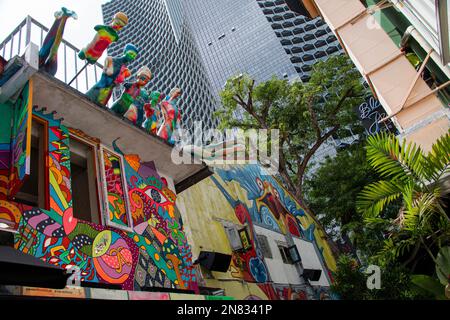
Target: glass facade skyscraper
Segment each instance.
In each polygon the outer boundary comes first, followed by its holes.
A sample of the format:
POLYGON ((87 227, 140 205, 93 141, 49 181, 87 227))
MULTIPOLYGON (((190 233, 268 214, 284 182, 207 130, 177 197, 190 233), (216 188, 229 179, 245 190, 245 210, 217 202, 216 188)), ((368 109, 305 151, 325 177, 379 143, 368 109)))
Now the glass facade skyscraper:
POLYGON ((153 78, 147 88, 160 91, 168 94, 172 88, 177 87, 181 88, 183 92, 179 105, 183 116, 183 127, 192 131, 194 127, 192 121, 203 121, 203 128, 212 128, 217 126, 217 122, 211 114, 217 109, 217 101, 214 96, 211 85, 183 8, 185 1, 181 0, 112 0, 102 6, 103 15, 105 24, 109 24, 114 14, 119 11, 125 12, 129 19, 129 23, 120 33, 120 38, 118 42, 112 44, 108 49, 108 55, 115 56, 120 55, 126 43, 132 43, 140 49, 138 57, 130 64, 130 68, 134 74, 140 67, 147 65, 153 73, 153 78))
POLYGON ((303 81, 309 81, 309 73, 311 70, 311 66, 319 60, 324 60, 330 55, 342 52, 342 49, 337 39, 331 30, 321 18, 317 18, 312 20, 291 11, 285 0, 277 0, 271 1, 257 0, 259 5, 283 47, 290 58, 290 60, 303 81))
POLYGON ((288 6, 284 0, 269 1, 259 0, 188 0, 186 7, 186 13, 213 85, 216 97, 229 77, 242 73, 248 73, 257 81, 264 81, 269 79, 273 76, 289 79, 300 78, 304 81, 308 81, 312 63, 342 51, 338 42, 326 24, 320 19, 310 20, 290 10, 288 6))
POLYGON ((222 89, 227 79, 231 76, 243 73, 248 73, 258 81, 268 80, 273 76, 289 78, 296 77, 297 73, 289 58, 255 0, 190 0, 186 10, 189 21, 212 82, 216 94, 222 89))

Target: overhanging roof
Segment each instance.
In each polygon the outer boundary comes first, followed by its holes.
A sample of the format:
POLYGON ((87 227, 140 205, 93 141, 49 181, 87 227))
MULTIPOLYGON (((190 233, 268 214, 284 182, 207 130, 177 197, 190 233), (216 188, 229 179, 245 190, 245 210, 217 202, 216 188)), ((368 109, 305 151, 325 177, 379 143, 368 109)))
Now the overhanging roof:
POLYGON ((59 289, 65 288, 67 283, 67 279, 70 275, 63 269, 45 262, 33 256, 24 253, 9 246, 0 245, 0 285, 16 285, 36 287, 41 287, 59 289))
POLYGON ((154 161, 157 169, 173 178, 177 191, 179 192, 196 183, 212 173, 205 164, 175 164, 171 159, 172 146, 159 137, 148 134, 145 130, 134 125, 129 121, 118 116, 111 112, 107 107, 103 107, 92 102, 83 94, 59 80, 43 72, 37 72, 33 77, 33 104, 40 108, 45 107, 48 112, 56 112, 55 118, 63 118, 63 125, 81 130, 88 135, 100 139, 103 144, 111 147, 112 142, 118 138, 117 144, 125 154, 137 154, 143 162, 154 161))

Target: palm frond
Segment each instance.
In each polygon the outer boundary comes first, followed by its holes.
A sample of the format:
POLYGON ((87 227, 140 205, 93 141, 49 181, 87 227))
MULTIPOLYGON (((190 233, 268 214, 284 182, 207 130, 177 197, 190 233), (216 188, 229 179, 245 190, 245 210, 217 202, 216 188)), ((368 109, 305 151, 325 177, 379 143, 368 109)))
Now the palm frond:
POLYGON ((416 234, 426 235, 432 232, 432 228, 430 223, 430 219, 437 214, 439 214, 439 200, 440 194, 438 190, 434 192, 416 194, 413 198, 412 202, 412 206, 405 210, 403 214, 403 228, 416 234))
POLYGON ((381 176, 389 179, 406 181, 411 178, 419 182, 423 180, 425 171, 425 156, 420 147, 413 143, 407 143, 404 141, 401 147, 399 140, 394 135, 383 132, 368 138, 367 153, 367 158, 369 163, 381 176))
POLYGON ((383 247, 376 255, 376 259, 388 262, 397 259, 398 257, 403 256, 416 244, 416 239, 412 238, 407 239, 395 242, 393 238, 389 238, 384 241, 383 247))
POLYGON ((428 178, 431 181, 437 182, 443 176, 450 173, 450 134, 446 133, 433 144, 432 149, 427 156, 426 167, 428 178))
POLYGON ((357 198, 356 203, 356 207, 357 211, 363 214, 365 218, 378 217, 385 207, 387 205, 391 203, 402 195, 402 187, 394 182, 382 180, 371 184, 365 187, 360 193, 357 198))

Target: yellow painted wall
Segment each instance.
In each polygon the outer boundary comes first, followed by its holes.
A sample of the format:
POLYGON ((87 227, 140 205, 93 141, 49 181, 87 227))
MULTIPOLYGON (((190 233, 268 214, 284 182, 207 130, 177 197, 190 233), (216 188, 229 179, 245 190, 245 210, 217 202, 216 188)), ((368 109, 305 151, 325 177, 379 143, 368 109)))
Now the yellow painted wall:
MULTIPOLYGON (((213 251, 231 255, 232 251, 227 237, 219 218, 239 225, 240 224, 232 207, 211 179, 207 178, 177 196, 177 206, 182 215, 186 236, 189 240, 194 258, 197 257, 201 251, 213 251)), ((255 284, 242 282, 237 276, 238 270, 231 266, 230 270, 234 270, 234 278, 230 271, 226 273, 212 272, 215 279, 205 279, 206 283, 205 285, 209 287, 225 289, 225 295, 230 296, 240 300, 244 299, 251 295, 256 296, 262 299, 268 299, 263 291, 255 284)), ((247 200, 247 195, 245 190, 240 187, 238 183, 232 182, 228 187, 233 196, 237 194, 250 206, 251 202, 247 200)), ((225 186, 225 182, 217 175, 214 176, 225 186)))
MULTIPOLYGON (((240 224, 236 216, 233 208, 211 178, 208 178, 178 195, 177 206, 181 212, 186 234, 191 245, 193 254, 195 259, 201 251, 214 251, 226 254, 233 254, 227 237, 223 227, 219 219, 227 220, 238 225, 240 224)), ((266 298, 265 294, 256 284, 250 283, 243 284, 238 281, 228 281, 231 279, 238 280, 237 270, 231 274, 234 268, 233 263, 228 273, 221 273, 213 272, 213 276, 219 280, 205 279, 206 286, 225 289, 225 295, 232 296, 238 299, 242 299, 252 294, 262 298, 266 298)), ((247 192, 239 183, 233 180, 225 182, 217 173, 213 175, 218 181, 234 199, 243 202, 250 208, 254 205, 253 201, 249 200, 247 192)), ((329 270, 334 271, 336 267, 336 262, 329 247, 324 239, 321 231, 316 226, 314 234, 318 248, 323 248, 323 256, 325 263, 329 270)), ((305 230, 314 222, 307 214, 301 217, 297 216, 297 220, 305 230)), ((285 192, 284 196, 293 199, 286 189, 282 188, 285 192)), ((297 208, 301 208, 296 201, 297 208)))

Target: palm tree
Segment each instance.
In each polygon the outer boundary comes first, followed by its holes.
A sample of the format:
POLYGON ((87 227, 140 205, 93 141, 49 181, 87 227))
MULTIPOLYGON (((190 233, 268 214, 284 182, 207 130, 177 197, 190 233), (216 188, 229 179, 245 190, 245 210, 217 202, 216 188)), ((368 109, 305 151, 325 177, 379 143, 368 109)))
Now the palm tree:
POLYGON ((392 134, 382 133, 368 138, 366 149, 368 162, 373 169, 379 174, 382 179, 365 187, 358 197, 356 203, 357 211, 363 215, 366 224, 383 223, 388 222, 388 234, 384 240, 384 247, 376 256, 381 263, 392 261, 407 253, 411 255, 404 265, 413 262, 419 250, 424 249, 436 264, 436 259, 431 248, 440 248, 450 243, 450 221, 442 198, 450 192, 444 185, 450 183, 450 131, 435 142, 430 153, 425 154, 421 148, 412 143, 402 143, 392 134), (386 221, 384 214, 386 208, 395 203, 401 203, 397 218, 386 221))

